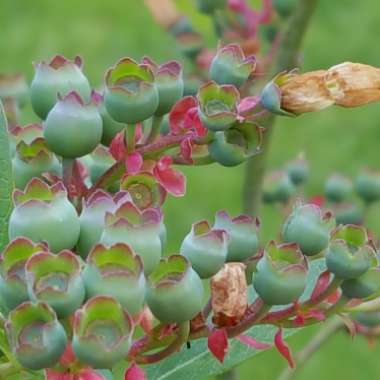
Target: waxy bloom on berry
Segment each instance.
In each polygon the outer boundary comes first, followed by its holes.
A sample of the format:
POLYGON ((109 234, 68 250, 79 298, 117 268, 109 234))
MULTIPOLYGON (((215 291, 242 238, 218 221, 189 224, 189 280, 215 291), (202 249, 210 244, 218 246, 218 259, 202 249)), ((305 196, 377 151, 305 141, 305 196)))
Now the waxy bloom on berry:
POLYGON ((371 203, 380 200, 380 172, 372 170, 367 169, 362 171, 357 177, 354 184, 355 186, 355 190, 359 196, 361 198, 367 203, 371 203))
POLYGON ((286 168, 287 173, 289 177, 295 186, 298 186, 304 184, 307 180, 308 179, 310 170, 309 169, 309 164, 302 153, 297 157, 297 158, 287 163, 286 168))
POLYGON ((26 281, 27 283, 29 296, 32 301, 37 301, 46 302, 57 314, 60 318, 64 318, 72 314, 77 308, 81 306, 85 296, 85 290, 81 275, 81 264, 77 256, 70 251, 66 250, 56 255, 49 252, 40 252, 35 254, 29 258, 25 266, 26 281))
POLYGON ((18 236, 25 236, 35 242, 47 241, 52 252, 58 252, 65 249, 70 249, 74 247, 78 240, 80 231, 79 219, 75 208, 68 199, 66 189, 60 181, 51 187, 37 178, 33 178, 26 187, 24 192, 16 189, 13 194, 14 202, 15 206, 11 214, 9 222, 9 238, 13 239, 18 236))
POLYGON ((307 261, 295 243, 277 245, 275 242, 271 241, 267 246, 265 250, 264 255, 257 264, 257 270, 253 275, 253 285, 256 291, 265 303, 269 305, 285 305, 297 301, 304 291, 306 286, 306 281, 308 269, 307 261))
POLYGON ((72 345, 76 357, 82 362, 89 365, 94 368, 110 368, 118 362, 126 357, 130 347, 134 327, 132 319, 127 312, 114 298, 106 296, 98 296, 92 298, 75 313, 74 319, 72 345))
POLYGON ((197 96, 199 104, 198 110, 200 118, 205 127, 213 131, 219 131, 228 129, 237 120, 237 106, 240 96, 238 91, 233 85, 224 85, 220 86, 211 80, 200 88, 197 96))
POLYGON ((174 255, 162 259, 156 268, 150 275, 148 280, 147 299, 147 303, 150 309, 156 318, 162 322, 169 323, 179 323, 190 320, 202 310, 204 290, 202 282, 200 278, 192 268, 189 261, 183 256, 179 255, 174 255))
POLYGON ((67 341, 66 333, 63 327, 59 322, 53 310, 45 303, 40 302, 36 303, 28 302, 24 302, 9 313, 5 326, 10 346, 15 357, 22 366, 29 369, 36 370, 53 367, 59 360, 65 349, 67 341))
POLYGON ((35 112, 41 119, 45 119, 47 115, 57 101, 58 93, 62 97, 64 97, 73 91, 77 92, 84 102, 90 101, 91 93, 91 88, 89 83, 82 71, 82 62, 81 58, 77 56, 72 62, 60 55, 56 55, 49 63, 43 61, 35 65, 35 75, 31 84, 30 94, 33 108, 35 112))
POLYGON ((48 145, 53 152, 65 158, 74 158, 83 156, 93 151, 100 142, 102 135, 102 120, 96 105, 93 102, 85 103, 78 93, 72 92, 65 97, 57 99, 58 101, 48 114, 46 120, 43 125, 44 129, 44 136, 48 145))
POLYGON ((221 229, 212 228, 206 220, 193 224, 190 232, 183 241, 180 249, 180 253, 188 258, 191 263, 193 268, 201 278, 209 278, 219 271, 219 270, 223 265, 227 257, 228 240, 229 240, 227 232, 221 229))
POLYGON ((328 201, 336 203, 340 203, 345 201, 349 198, 352 193, 353 189, 352 181, 344 176, 340 174, 333 174, 326 180, 324 192, 325 196, 328 201))
POLYGON ((256 61, 253 56, 245 57, 244 53, 240 46, 236 44, 231 44, 220 48, 212 61, 210 68, 210 78, 219 84, 229 84, 238 87, 242 86, 246 81, 255 69, 256 65, 256 61))
POLYGON ((91 297, 99 295, 113 296, 132 316, 143 309, 145 297, 145 280, 142 261, 140 257, 135 255, 129 246, 123 243, 117 243, 108 248, 101 244, 96 245, 87 257, 86 264, 82 274, 85 284, 87 297, 91 297))
POLYGON ((231 262, 236 261, 242 261, 256 254, 259 242, 258 239, 258 232, 260 224, 258 220, 247 215, 240 215, 232 218, 226 211, 220 211, 216 214, 214 228, 224 230, 229 234, 227 261, 231 262))
POLYGON ((285 203, 289 201, 290 197, 294 195, 296 191, 296 189, 287 172, 282 170, 269 173, 264 179, 262 191, 263 195, 263 201, 267 203, 274 203, 278 202, 281 203, 285 203))
POLYGON ((106 74, 106 88, 104 97, 105 107, 112 118, 119 122, 131 124, 144 121, 152 116, 157 110, 159 103, 159 95, 152 70, 145 62, 140 64, 129 58, 124 58, 117 62, 115 66, 109 69, 106 74))
POLYGON ((341 287, 344 295, 349 298, 354 298, 363 299, 368 297, 373 296, 378 294, 380 290, 380 269, 378 266, 371 268, 358 278, 346 280, 343 283, 341 287))
POLYGON ((12 166, 15 184, 16 188, 23 189, 30 180, 34 177, 38 177, 47 172, 60 177, 62 173, 62 167, 56 156, 48 149, 46 142, 42 137, 38 137, 28 144, 27 142, 21 141, 16 145, 16 153, 12 161, 12 166))
POLYGON ((293 243, 297 243, 302 253, 308 256, 312 256, 318 254, 328 247, 330 236, 330 232, 335 225, 335 222, 330 213, 322 214, 320 207, 310 204, 306 204, 304 205, 296 205, 293 211, 284 223, 282 233, 285 242, 293 243))
POLYGON ((142 62, 150 67, 155 77, 155 83, 158 91, 159 99, 158 109, 155 112, 156 115, 161 116, 169 112, 173 106, 183 95, 184 85, 181 65, 175 61, 170 61, 160 65, 158 65, 149 58, 144 56, 142 62))
POLYGON ((371 267, 377 266, 378 262, 375 249, 368 240, 367 232, 364 227, 352 225, 347 225, 343 226, 339 226, 332 234, 328 249, 326 255, 326 264, 329 271, 335 274, 336 277, 343 279, 355 279, 362 275, 371 267))
POLYGON ((25 263, 34 253, 46 251, 47 247, 43 244, 40 243, 36 244, 24 237, 18 237, 9 243, 1 255, 0 262, 0 270, 1 274, 0 279, 0 291, 1 297, 7 307, 11 310, 23 302, 29 300, 25 275, 25 263))
POLYGON ((147 208, 141 212, 131 201, 126 201, 119 206, 114 212, 107 212, 105 217, 106 225, 101 237, 100 242, 106 245, 111 245, 117 243, 125 243, 129 245, 137 255, 141 256, 144 266, 145 275, 151 273, 158 264, 160 260, 162 252, 162 245, 160 237, 160 231, 162 219, 162 214, 160 210, 153 208, 147 208))

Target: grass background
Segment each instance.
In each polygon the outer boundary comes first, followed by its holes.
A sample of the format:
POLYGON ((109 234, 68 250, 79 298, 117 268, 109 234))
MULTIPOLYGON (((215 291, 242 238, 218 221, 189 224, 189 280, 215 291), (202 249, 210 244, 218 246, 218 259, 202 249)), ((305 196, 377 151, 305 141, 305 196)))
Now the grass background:
MULTIPOLYGON (((154 23, 140 0, 0 0, 0 72, 23 71, 30 80, 33 74, 32 62, 60 53, 70 57, 79 54, 84 58, 85 65, 84 70, 94 85, 102 83, 104 70, 119 58, 127 55, 137 58, 146 54, 159 61, 171 58, 182 59, 174 47, 173 40, 154 23)), ((353 110, 331 108, 318 114, 307 115, 291 120, 279 119, 275 130, 269 163, 270 168, 277 168, 303 150, 311 163, 312 176, 307 189, 311 194, 320 193, 326 176, 334 170, 353 176, 364 166, 380 169, 379 154, 380 130, 380 105, 376 104, 353 110)), ((323 68, 348 60, 380 66, 378 43, 380 32, 380 2, 373 0, 321 0, 305 41, 303 53, 304 70, 323 68)), ((205 218, 212 219, 216 210, 226 208, 232 213, 238 213, 241 208, 241 190, 243 167, 228 169, 213 165, 208 167, 186 170, 189 185, 186 197, 182 199, 170 199, 166 207, 166 218, 169 234, 169 249, 174 253, 192 222, 205 218)), ((360 337, 351 342, 350 338, 342 333, 332 338, 299 372, 297 379, 302 380, 326 379, 367 380, 378 379, 380 375, 379 347, 369 349, 366 341, 360 337)), ((275 380, 285 363, 275 352, 269 351, 241 365, 238 370, 238 379, 275 380)), ((263 227, 263 240, 276 237, 281 220, 276 210, 266 206, 260 214, 263 227)), ((208 18, 196 13, 191 0, 177 0, 178 6, 189 14, 199 29, 210 34, 212 28, 208 18)), ((308 328, 289 341, 296 351, 310 339, 316 328, 308 328)), ((380 208, 372 209, 369 219, 370 226, 377 237, 380 226, 378 219, 380 208)), ((33 116, 29 115, 25 122, 33 122, 33 116)), ((208 43, 215 44, 211 36, 208 43)))

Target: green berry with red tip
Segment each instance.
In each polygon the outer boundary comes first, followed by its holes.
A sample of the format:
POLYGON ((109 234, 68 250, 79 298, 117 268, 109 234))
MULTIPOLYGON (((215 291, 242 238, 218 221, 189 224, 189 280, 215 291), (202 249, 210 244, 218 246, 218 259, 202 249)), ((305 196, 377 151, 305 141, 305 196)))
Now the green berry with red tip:
POLYGON ((150 275, 148 281, 148 286, 146 298, 149 307, 155 317, 162 322, 167 323, 179 323, 191 320, 194 317, 200 312, 203 306, 203 301, 204 291, 202 282, 199 276, 192 268, 190 263, 184 256, 178 255, 173 255, 162 259, 157 267, 150 275))
POLYGON ((219 48, 217 53, 211 62, 210 71, 210 78, 219 84, 229 84, 238 87, 242 86, 244 84, 255 69, 256 65, 256 60, 253 56, 245 57, 243 50, 238 44, 231 44, 223 47, 219 48))
POLYGON ((378 295, 380 288, 380 269, 377 267, 371 268, 358 278, 346 280, 343 282, 341 287, 344 295, 348 298, 354 298, 363 299, 372 296, 378 295))
POLYGON ((9 313, 5 326, 9 343, 13 354, 19 363, 25 368, 33 370, 38 370, 52 367, 57 364, 65 349, 67 341, 66 333, 63 327, 59 322, 53 310, 45 303, 39 302, 35 303, 29 302, 24 302, 9 313))
POLYGON ((32 81, 31 86, 30 93, 32 105, 35 112, 40 118, 44 120, 57 101, 58 93, 62 98, 75 90, 85 102, 89 102, 91 95, 91 88, 89 83, 82 71, 82 61, 80 57, 76 57, 72 62, 60 55, 56 55, 49 63, 45 62, 40 62, 35 65, 35 75, 32 81))
POLYGON ((130 348, 134 328, 132 319, 128 313, 114 298, 106 296, 98 296, 90 299, 75 313, 74 317, 72 347, 76 357, 83 363, 89 365, 94 368, 111 368, 118 362, 126 357, 130 348))
POLYGON ((372 245, 369 243, 366 230, 362 227, 353 225, 347 225, 343 226, 339 226, 332 234, 330 243, 326 253, 326 264, 329 271, 333 273, 337 277, 343 279, 353 279, 358 277, 365 273, 370 267, 377 265, 377 259, 376 252, 372 245))
POLYGON ((257 253, 259 242, 258 232, 260 224, 257 218, 253 218, 246 215, 240 215, 233 218, 225 211, 220 211, 216 214, 214 228, 224 230, 229 234, 227 260, 228 262, 243 261, 257 253))
POLYGON ((49 147, 53 152, 65 158, 72 158, 81 157, 93 151, 100 142, 102 135, 102 120, 96 105, 92 102, 85 103, 78 93, 72 92, 65 97, 58 99, 58 101, 48 114, 43 126, 44 128, 44 136, 49 147))
POLYGON ((142 310, 145 298, 145 280, 142 261, 140 257, 135 255, 129 246, 123 243, 117 243, 108 248, 101 244, 96 245, 87 257, 86 264, 82 274, 86 289, 87 297, 91 298, 98 295, 106 295, 112 297, 117 300, 132 316, 142 310))
POLYGON ((260 127, 250 122, 246 122, 242 123, 238 123, 226 131, 220 131, 215 133, 214 139, 208 146, 209 154, 215 161, 224 166, 229 167, 235 166, 240 164, 250 157, 254 156, 260 152, 262 137, 262 132, 260 127))
POLYGON ((122 191, 113 196, 102 190, 98 189, 87 199, 83 200, 82 211, 79 218, 80 224, 80 234, 77 246, 79 253, 82 257, 86 257, 92 249, 99 241, 105 227, 105 218, 106 212, 111 212, 115 211, 119 204, 123 203, 125 201, 130 201, 131 199, 128 193, 124 191, 122 191))
POLYGON ((273 241, 268 244, 264 252, 264 255, 257 264, 256 272, 253 275, 253 285, 256 291, 265 304, 270 305, 285 305, 297 301, 305 290, 308 270, 307 261, 299 249, 296 244, 284 244, 276 245, 273 241))
POLYGON ((146 275, 152 272, 159 262, 162 254, 162 245, 160 237, 160 231, 162 219, 162 215, 160 210, 153 208, 149 208, 140 211, 132 202, 128 201, 119 206, 117 210, 113 213, 107 212, 105 220, 106 225, 99 242, 106 245, 111 245, 117 243, 124 243, 129 245, 137 255, 141 256, 144 266, 144 271, 146 275))
POLYGON ((227 257, 228 235, 225 230, 212 228, 207 221, 203 221, 193 224, 190 232, 183 241, 179 252, 186 257, 191 263, 192 267, 198 274, 202 278, 210 278, 219 271, 225 262, 227 257))
POLYGON ((21 141, 17 144, 15 157, 12 160, 12 169, 16 188, 23 189, 33 177, 39 177, 44 173, 50 173, 57 176, 62 176, 62 167, 56 156, 47 148, 46 141, 41 137, 35 139, 29 144, 21 141))
POLYGON ((75 310, 81 306, 85 296, 85 289, 81 275, 81 264, 77 256, 70 251, 65 250, 56 255, 49 252, 40 252, 35 254, 29 258, 25 266, 26 279, 29 296, 32 301, 37 301, 46 302, 56 313, 58 317, 65 318, 71 315, 75 310))
POLYGON ((237 119, 237 106, 240 96, 238 91, 233 85, 225 85, 219 86, 216 82, 210 81, 202 86, 199 90, 197 96, 199 104, 198 110, 200 118, 206 128, 212 131, 222 131, 231 127, 237 119))
POLYGON ((335 225, 335 222, 330 213, 322 214, 320 207, 310 204, 306 204, 304 205, 297 205, 284 223, 282 233, 285 242, 294 243, 298 244, 303 254, 310 256, 317 255, 327 248, 330 237, 330 232, 335 225))
POLYGON ((51 187, 37 178, 33 178, 26 187, 24 192, 19 190, 15 190, 13 196, 15 206, 10 216, 9 225, 9 238, 12 239, 19 236, 24 236, 35 242, 46 241, 52 252, 58 252, 65 249, 70 249, 74 247, 78 240, 80 232, 80 225, 78 216, 75 208, 68 199, 66 190, 63 184, 59 182, 51 187))
POLYGON ((148 57, 144 57, 142 62, 149 66, 154 74, 155 78, 155 83, 158 91, 159 99, 158 109, 155 111, 155 115, 160 116, 167 114, 178 100, 182 98, 184 90, 184 85, 181 65, 175 61, 169 61, 159 66, 148 57))
POLYGON ((118 122, 130 124, 144 121, 152 116, 157 110, 159 103, 159 96, 153 73, 149 66, 144 63, 140 64, 129 58, 123 58, 113 67, 108 70, 106 74, 106 86, 104 98, 105 107, 112 118, 118 122))
POLYGON ((328 201, 335 203, 339 203, 347 200, 350 196, 352 192, 352 182, 347 178, 339 174, 334 174, 330 176, 326 182, 324 192, 326 197, 328 201))
POLYGON ((380 173, 375 171, 365 170, 356 177, 355 182, 355 189, 360 198, 364 200, 367 203, 371 203, 380 200, 380 173))
POLYGON ((287 203, 291 197, 295 194, 296 190, 295 186, 289 176, 287 172, 283 171, 275 171, 266 176, 264 180, 262 191, 262 195, 264 203, 287 203))
POLYGON ((29 298, 25 275, 25 264, 32 255, 38 252, 42 252, 47 250, 47 247, 43 244, 39 243, 37 244, 26 238, 22 237, 18 237, 10 242, 2 253, 0 265, 0 292, 1 298, 9 310, 11 310, 23 302, 29 300, 29 298))

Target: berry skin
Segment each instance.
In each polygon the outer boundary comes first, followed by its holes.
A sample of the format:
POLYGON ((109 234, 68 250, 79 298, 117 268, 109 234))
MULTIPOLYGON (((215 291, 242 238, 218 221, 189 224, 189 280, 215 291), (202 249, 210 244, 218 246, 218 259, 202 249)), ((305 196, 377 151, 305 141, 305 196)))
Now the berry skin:
POLYGON ((350 195, 351 195, 352 191, 352 184, 350 180, 339 174, 334 175, 330 176, 325 185, 325 195, 328 201, 335 203, 339 203, 347 200, 350 195))
POLYGON ((162 322, 167 323, 181 323, 192 319, 195 315, 201 311, 203 304, 203 299, 204 291, 202 282, 200 278, 192 268, 189 262, 184 256, 178 255, 173 255, 162 259, 157 267, 148 278, 147 303, 150 309, 156 318, 162 322))
POLYGON ((380 173, 373 171, 365 170, 356 177, 355 182, 355 189, 360 198, 361 198, 367 203, 371 203, 380 200, 380 173))
POLYGON ((355 279, 345 280, 341 287, 344 295, 349 298, 354 298, 363 299, 378 293, 377 292, 380 290, 380 272, 379 268, 371 268, 361 276, 355 279))

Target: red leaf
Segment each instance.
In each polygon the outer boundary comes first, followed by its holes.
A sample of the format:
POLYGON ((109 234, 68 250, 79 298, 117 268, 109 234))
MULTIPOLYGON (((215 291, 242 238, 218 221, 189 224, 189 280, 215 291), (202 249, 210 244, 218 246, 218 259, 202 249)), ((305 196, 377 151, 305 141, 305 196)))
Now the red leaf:
POLYGON ((171 193, 174 197, 179 197, 184 195, 186 190, 186 177, 180 172, 170 167, 172 163, 172 158, 169 156, 163 156, 156 164, 152 171, 154 175, 157 180, 167 192, 171 193))
POLYGON ((141 170, 143 163, 143 159, 140 153, 136 152, 133 152, 126 157, 125 164, 127 169, 127 173, 132 175, 137 173, 141 170))
POLYGON ((260 342, 249 336, 244 335, 240 335, 235 338, 238 340, 242 343, 248 346, 257 350, 264 350, 272 347, 271 345, 266 343, 260 342))
POLYGON ((310 298, 312 301, 316 300, 316 298, 326 290, 330 282, 330 272, 328 271, 324 271, 318 278, 318 279, 312 293, 310 298))
POLYGON ((111 142, 110 146, 109 147, 109 151, 115 160, 119 161, 125 158, 127 151, 125 142, 124 131, 120 131, 122 132, 117 133, 111 142))
POLYGON ((228 339, 227 334, 225 329, 221 329, 214 331, 208 338, 208 347, 211 353, 222 363, 224 362, 225 355, 227 354, 228 350, 228 339))
POLYGON ((147 380, 147 379, 143 370, 134 363, 127 369, 127 370, 125 374, 125 380, 147 380))
POLYGON ((286 359, 288 363, 291 368, 295 368, 295 363, 290 349, 286 342, 283 340, 282 329, 283 328, 279 328, 279 329, 275 335, 274 342, 277 349, 280 354, 286 359))
POLYGON ((73 363, 76 359, 74 352, 73 352, 71 344, 67 344, 66 348, 59 361, 62 366, 67 367, 73 363))

